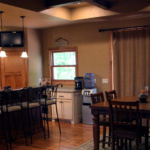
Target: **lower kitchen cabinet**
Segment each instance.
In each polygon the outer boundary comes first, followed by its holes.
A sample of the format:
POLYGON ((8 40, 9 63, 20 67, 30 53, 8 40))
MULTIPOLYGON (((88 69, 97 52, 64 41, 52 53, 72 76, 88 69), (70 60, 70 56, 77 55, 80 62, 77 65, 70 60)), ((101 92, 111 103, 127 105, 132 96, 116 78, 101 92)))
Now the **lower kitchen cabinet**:
MULTIPOLYGON (((81 91, 77 91, 73 92, 58 92, 57 95, 57 103, 58 113, 59 119, 63 120, 67 120, 71 122, 72 124, 81 122, 82 114, 82 98, 81 91)), ((52 107, 52 118, 55 119, 57 118, 55 106, 54 104, 52 107)))
MULTIPOLYGON (((57 106, 58 110, 59 118, 66 119, 72 120, 71 119, 73 118, 72 111, 72 100, 57 100, 57 106)), ((53 113, 54 115, 52 116, 56 118, 57 117, 56 114, 55 108, 52 110, 54 111, 53 113)))

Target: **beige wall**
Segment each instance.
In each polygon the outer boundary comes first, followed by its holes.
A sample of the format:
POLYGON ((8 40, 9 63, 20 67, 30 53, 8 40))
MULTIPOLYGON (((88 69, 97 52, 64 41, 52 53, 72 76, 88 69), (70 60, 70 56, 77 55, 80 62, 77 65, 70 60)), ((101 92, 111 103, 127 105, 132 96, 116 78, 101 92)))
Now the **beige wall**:
POLYGON ((82 24, 72 25, 57 27, 52 28, 42 29, 43 51, 42 49, 43 61, 43 76, 45 77, 49 77, 48 66, 48 48, 53 48, 54 46, 55 40, 61 37, 67 39, 68 41, 68 46, 78 46, 78 52, 79 76, 84 76, 85 73, 94 73, 95 75, 96 82, 96 86, 100 92, 101 91, 110 90, 110 60, 110 32, 99 32, 99 29, 111 28, 128 27, 135 26, 146 25, 150 24, 150 20, 142 18, 144 19, 131 19, 127 21, 126 20, 122 21, 123 20, 117 21, 105 21, 105 23, 99 22, 101 23, 86 23, 82 24), (102 82, 102 78, 108 78, 109 82, 108 84, 103 84, 102 82))
POLYGON ((27 46, 28 51, 28 55, 29 71, 29 86, 37 86, 39 85, 39 81, 42 77, 42 63, 41 46, 41 41, 40 36, 38 30, 32 29, 27 29, 27 42, 28 48, 27 46))
POLYGON ((93 73, 95 74, 96 82, 96 87, 100 90, 102 91, 110 89, 110 83, 106 84, 102 84, 102 78, 110 78, 110 72, 109 67, 110 69, 109 62, 110 64, 109 46, 109 42, 108 44, 109 38, 109 33, 100 33, 98 32, 99 26, 99 24, 84 24, 80 25, 76 25, 60 27, 48 29, 44 29, 42 39, 43 37, 43 74, 44 78, 49 76, 47 67, 48 65, 48 56, 47 58, 48 52, 48 48, 53 48, 54 46, 55 40, 59 38, 60 37, 62 37, 68 40, 69 45, 67 46, 78 46, 78 61, 79 67, 78 65, 79 72, 79 76, 84 76, 85 73, 93 73))

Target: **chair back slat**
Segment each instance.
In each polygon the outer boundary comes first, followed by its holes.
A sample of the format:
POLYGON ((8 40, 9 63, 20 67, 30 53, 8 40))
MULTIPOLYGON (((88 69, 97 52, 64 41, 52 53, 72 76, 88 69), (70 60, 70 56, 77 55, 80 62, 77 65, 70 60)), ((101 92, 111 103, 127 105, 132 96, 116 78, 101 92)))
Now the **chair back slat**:
POLYGON ((138 128, 140 123, 139 114, 139 104, 138 100, 137 102, 125 102, 113 101, 109 101, 110 117, 112 130, 113 128, 114 130, 115 126, 120 125, 128 125, 133 124, 134 121, 137 125, 138 128))
POLYGON ((93 104, 103 102, 104 102, 104 96, 102 92, 94 94, 91 94, 92 105, 93 104))
POLYGON ((105 93, 107 101, 117 98, 117 95, 115 90, 111 90, 113 91, 105 91, 105 93))

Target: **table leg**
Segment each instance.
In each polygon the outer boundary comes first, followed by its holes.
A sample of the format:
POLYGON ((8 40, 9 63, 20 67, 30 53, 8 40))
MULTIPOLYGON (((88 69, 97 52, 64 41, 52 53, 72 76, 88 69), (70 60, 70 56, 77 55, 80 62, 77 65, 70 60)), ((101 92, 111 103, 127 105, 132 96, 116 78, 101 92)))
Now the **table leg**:
POLYGON ((100 135, 100 131, 99 122, 99 115, 94 115, 93 120, 93 131, 94 145, 94 150, 99 150, 99 144, 100 138, 99 140, 100 135))

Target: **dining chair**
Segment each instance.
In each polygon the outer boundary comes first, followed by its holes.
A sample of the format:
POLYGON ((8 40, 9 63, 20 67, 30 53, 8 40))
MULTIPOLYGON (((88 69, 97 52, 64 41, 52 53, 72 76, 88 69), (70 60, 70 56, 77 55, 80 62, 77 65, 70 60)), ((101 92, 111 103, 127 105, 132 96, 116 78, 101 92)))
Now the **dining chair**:
POLYGON ((26 132, 28 132, 30 137, 31 143, 32 145, 32 138, 35 128, 35 127, 39 122, 39 124, 41 127, 43 131, 44 136, 44 140, 46 138, 45 135, 45 130, 43 124, 42 116, 41 105, 40 106, 41 100, 41 87, 37 87, 33 88, 31 87, 27 87, 29 88, 24 88, 23 90, 24 98, 22 104, 22 108, 27 111, 26 112, 27 116, 25 116, 25 119, 24 117, 26 124, 26 129, 30 129, 26 132), (33 115, 33 108, 36 112, 33 115), (39 118, 36 116, 39 115, 39 118))
MULTIPOLYGON (((55 105, 56 109, 57 121, 58 121, 59 131, 61 135, 61 130, 59 118, 58 114, 57 105, 57 90, 59 86, 63 87, 63 85, 61 84, 56 84, 58 85, 51 86, 47 85, 49 86, 43 86, 43 92, 42 90, 43 98, 41 100, 41 106, 47 110, 45 113, 44 111, 44 119, 43 117, 44 123, 44 127, 46 127, 45 120, 47 124, 47 128, 48 138, 50 137, 49 130, 49 125, 48 120, 49 122, 48 114, 48 106, 50 106, 55 105)), ((51 117, 52 115, 52 110, 51 112, 51 117)))
MULTIPOLYGON (((117 97, 117 95, 116 90, 111 90, 113 91, 105 91, 105 93, 107 101, 109 101, 113 99, 116 99, 117 97)), ((140 119, 140 123, 142 126, 142 119, 140 119)), ((141 137, 140 139, 140 144, 141 142, 141 137)), ((147 120, 148 120, 148 119, 147 118, 147 120)), ((131 141, 130 140, 130 142, 131 142, 131 141)))
MULTIPOLYGON (((145 137, 145 150, 148 150, 148 127, 141 126, 140 122, 139 109, 139 103, 138 101, 134 102, 129 102, 113 101, 109 101, 110 119, 111 128, 112 136, 112 150, 115 150, 115 139, 117 139, 117 149, 119 149, 120 147, 118 146, 120 146, 118 142, 119 138, 121 140, 123 139, 131 141, 130 139, 136 139, 136 150, 140 149, 139 148, 139 138, 143 136, 145 137)), ((129 145, 129 149, 131 149, 131 142, 129 145)), ((121 148, 122 150, 123 148, 123 144, 121 144, 121 148)), ((125 144, 126 146, 128 145, 126 144, 125 144)), ((127 150, 127 147, 126 148, 127 150)))
MULTIPOLYGON (((110 146, 110 137, 111 139, 110 135, 111 137, 111 132, 109 132, 109 134, 108 138, 109 138, 108 142, 106 142, 106 136, 107 138, 106 133, 106 127, 109 127, 109 131, 110 129, 110 125, 109 116, 103 115, 101 115, 100 118, 99 125, 102 126, 103 126, 103 140, 99 142, 103 143, 102 144, 102 147, 105 148, 105 143, 109 144, 107 145, 110 146)), ((104 102, 104 96, 102 92, 99 92, 101 93, 91 94, 92 105, 93 104, 104 102)))
POLYGON ((109 101, 109 100, 117 98, 116 90, 111 90, 113 91, 105 91, 105 93, 107 101, 109 101))

